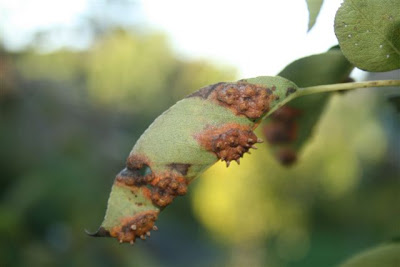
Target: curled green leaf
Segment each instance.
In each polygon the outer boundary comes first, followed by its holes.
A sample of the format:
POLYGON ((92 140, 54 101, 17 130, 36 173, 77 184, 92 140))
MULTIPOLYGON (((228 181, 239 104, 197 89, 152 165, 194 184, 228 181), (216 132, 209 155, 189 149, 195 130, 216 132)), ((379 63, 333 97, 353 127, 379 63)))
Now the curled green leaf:
POLYGON ((259 124, 262 118, 299 89, 293 82, 278 76, 276 77, 260 77, 243 80, 233 83, 219 83, 205 87, 181 100, 157 118, 142 135, 134 146, 127 159, 126 166, 116 177, 111 192, 105 218, 101 226, 94 236, 108 236, 116 238, 122 243, 127 242, 133 244, 137 238, 145 239, 151 235, 151 231, 157 229, 155 222, 160 212, 178 196, 184 195, 190 182, 205 170, 219 160, 225 161, 228 167, 233 160, 240 164, 240 158, 262 140, 258 138, 253 131, 259 124))

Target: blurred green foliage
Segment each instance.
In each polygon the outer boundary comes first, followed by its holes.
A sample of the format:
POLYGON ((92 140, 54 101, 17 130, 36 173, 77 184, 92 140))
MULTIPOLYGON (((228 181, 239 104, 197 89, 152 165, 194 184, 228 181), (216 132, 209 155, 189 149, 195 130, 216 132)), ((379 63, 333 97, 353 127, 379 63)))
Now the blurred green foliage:
MULTIPOLYGON (((150 255, 167 256, 168 233, 148 244, 141 244, 134 248, 117 246, 115 242, 87 237, 85 229, 95 230, 102 218, 111 185, 115 175, 124 165, 125 160, 135 141, 156 116, 185 95, 205 85, 223 80, 230 81, 235 79, 235 70, 227 67, 217 67, 209 62, 181 60, 176 57, 161 34, 140 34, 117 30, 102 36, 89 50, 80 52, 65 50, 44 54, 31 50, 13 53, 2 50, 0 60, 1 67, 0 128, 0 193, 0 266, 146 266, 162 262, 150 255)), ((171 220, 166 219, 165 225, 174 224, 171 220)), ((181 234, 177 234, 177 240, 185 238, 181 234)))
POLYGON ((245 157, 240 167, 217 164, 194 183, 187 195, 178 199, 159 216, 159 230, 147 242, 139 242, 133 247, 119 244, 111 239, 93 239, 84 233, 85 229, 94 231, 102 219, 111 185, 115 175, 124 165, 125 159, 136 140, 156 116, 185 95, 205 85, 237 78, 232 68, 217 66, 207 62, 182 60, 173 53, 163 35, 116 30, 101 36, 87 51, 60 50, 45 55, 32 49, 19 52, 0 51, 0 104, 0 266, 285 266, 325 266, 339 263, 350 255, 373 244, 399 234, 400 216, 398 205, 398 192, 400 188, 400 122, 392 107, 386 104, 382 91, 366 90, 334 95, 313 137, 295 168, 283 169, 261 144, 258 151, 245 157))

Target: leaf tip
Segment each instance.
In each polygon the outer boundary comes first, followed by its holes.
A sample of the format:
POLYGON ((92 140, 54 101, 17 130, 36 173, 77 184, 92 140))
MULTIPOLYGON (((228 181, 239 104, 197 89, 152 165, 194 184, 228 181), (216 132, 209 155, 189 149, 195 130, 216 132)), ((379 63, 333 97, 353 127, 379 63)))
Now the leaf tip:
POLYGON ((109 232, 110 231, 107 231, 104 227, 100 227, 97 231, 93 233, 86 229, 84 230, 87 235, 93 237, 109 237, 111 236, 109 232))

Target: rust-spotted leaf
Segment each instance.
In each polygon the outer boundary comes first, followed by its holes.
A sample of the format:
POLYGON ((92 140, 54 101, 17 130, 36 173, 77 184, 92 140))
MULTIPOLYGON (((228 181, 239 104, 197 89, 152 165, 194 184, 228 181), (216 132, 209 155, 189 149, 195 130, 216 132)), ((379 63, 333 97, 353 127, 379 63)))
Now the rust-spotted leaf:
POLYGON ((298 90, 297 86, 293 82, 278 76, 276 77, 260 77, 243 80, 233 83, 219 83, 205 87, 190 95, 177 103, 157 118, 142 135, 134 146, 127 159, 126 166, 117 176, 114 182, 109 199, 105 218, 101 226, 94 236, 110 236, 118 239, 121 243, 125 242, 133 244, 137 238, 146 239, 151 235, 151 231, 157 229, 155 223, 160 212, 177 197, 185 194, 191 181, 206 169, 219 160, 225 161, 228 167, 232 160, 240 164, 240 160, 256 143, 263 142, 253 132, 263 117, 279 105, 286 98, 298 90))

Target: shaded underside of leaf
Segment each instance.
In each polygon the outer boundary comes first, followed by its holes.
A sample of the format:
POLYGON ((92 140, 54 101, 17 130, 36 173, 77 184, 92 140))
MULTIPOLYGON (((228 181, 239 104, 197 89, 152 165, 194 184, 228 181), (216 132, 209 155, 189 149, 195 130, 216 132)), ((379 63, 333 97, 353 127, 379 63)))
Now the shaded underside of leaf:
POLYGON ((321 8, 322 4, 323 4, 323 0, 306 0, 309 13, 309 17, 308 30, 309 32, 311 30, 315 23, 321 8))
POLYGON ((400 4, 398 0, 345 0, 337 12, 335 19, 335 32, 344 55, 358 68, 369 71, 387 71, 400 68, 400 4))
MULTIPOLYGON (((263 122, 263 132, 266 137, 266 139, 278 160, 285 165, 290 165, 296 161, 298 152, 312 135, 314 128, 318 122, 325 107, 332 93, 321 93, 295 99, 278 110, 263 122)), ((282 70, 279 75, 295 82, 298 86, 303 87, 342 82, 346 82, 353 67, 343 55, 339 49, 332 49, 325 53, 310 56, 295 61, 282 70)))

